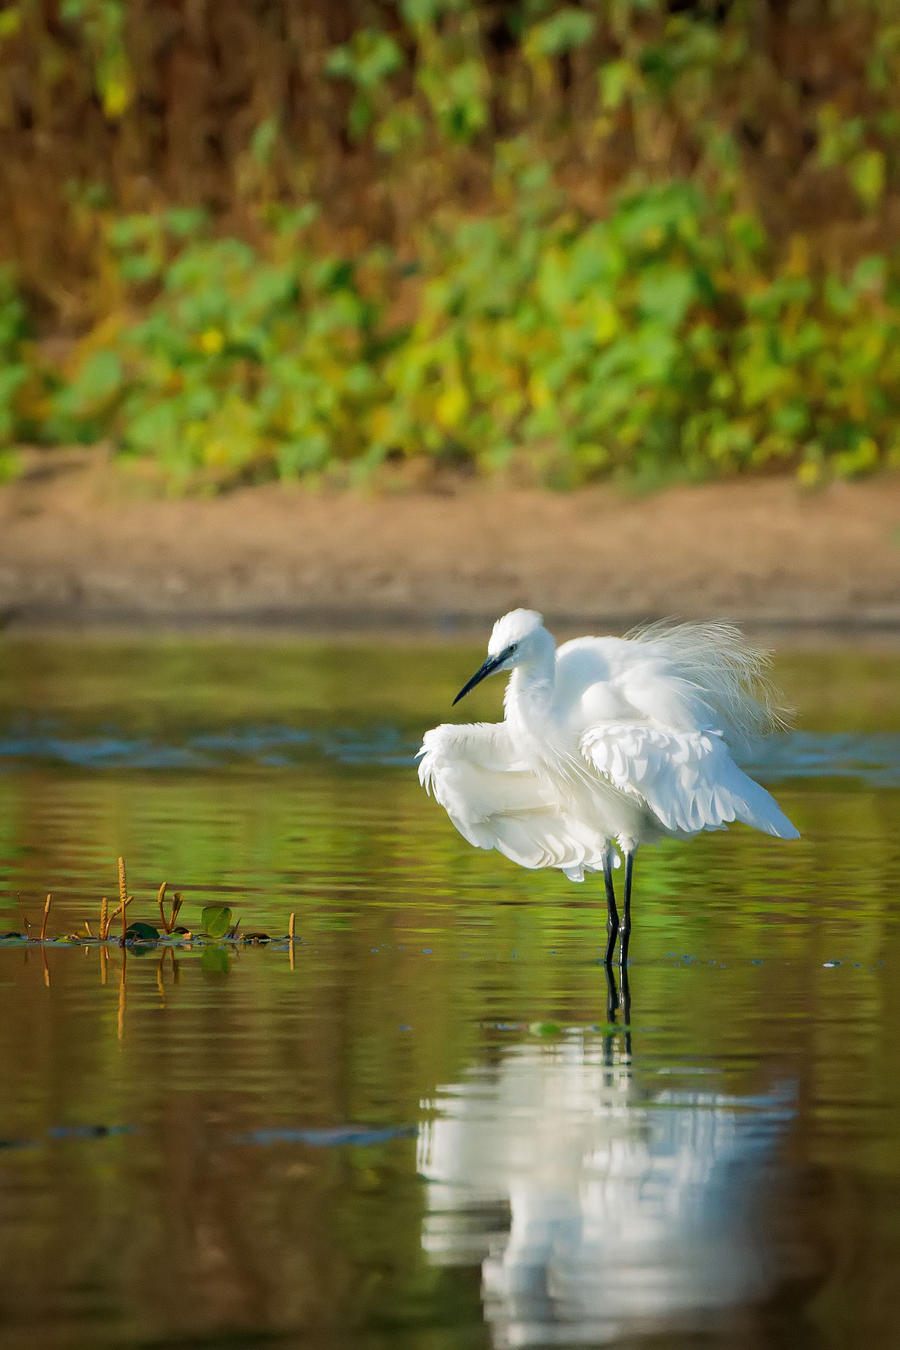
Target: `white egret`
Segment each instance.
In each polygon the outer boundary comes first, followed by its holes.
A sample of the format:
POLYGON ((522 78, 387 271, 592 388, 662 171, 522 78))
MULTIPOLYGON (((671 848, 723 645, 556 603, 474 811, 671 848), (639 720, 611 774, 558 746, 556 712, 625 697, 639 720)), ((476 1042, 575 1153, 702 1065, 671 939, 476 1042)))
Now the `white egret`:
POLYGON ((494 848, 525 868, 556 867, 573 881, 583 881, 586 872, 603 872, 607 904, 607 967, 621 931, 620 963, 627 961, 633 860, 638 845, 723 828, 737 820, 786 840, 800 835, 769 793, 740 769, 731 756, 780 724, 765 675, 768 657, 746 646, 739 631, 729 624, 655 623, 624 637, 581 637, 558 647, 536 612, 518 608, 495 622, 485 662, 457 694, 454 704, 491 673, 511 671, 504 698, 504 721, 495 724, 441 725, 426 732, 420 752, 419 781, 442 805, 461 834, 475 847, 494 848), (612 872, 624 857, 624 910, 620 929, 612 872))

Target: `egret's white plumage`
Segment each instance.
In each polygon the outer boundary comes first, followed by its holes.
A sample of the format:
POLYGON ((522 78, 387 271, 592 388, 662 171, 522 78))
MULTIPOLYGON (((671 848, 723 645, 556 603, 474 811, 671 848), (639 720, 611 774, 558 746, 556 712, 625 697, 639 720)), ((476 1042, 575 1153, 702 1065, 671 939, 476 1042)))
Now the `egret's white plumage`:
MULTIPOLYGON (((745 646, 738 630, 727 624, 656 623, 623 637, 583 637, 557 647, 536 612, 518 608, 495 623, 485 663, 460 692, 458 699, 489 673, 511 670, 504 701, 504 720, 496 724, 442 725, 426 732, 420 752, 419 780, 444 808, 461 834, 476 847, 495 848, 522 867, 559 867, 572 881, 582 881, 586 872, 604 870, 611 894, 610 865, 617 862, 613 845, 629 860, 639 844, 668 836, 685 837, 740 821, 783 839, 799 835, 769 793, 740 769, 732 756, 778 725, 765 675, 767 658, 745 646)), ((613 900, 610 916, 618 926, 613 900)))

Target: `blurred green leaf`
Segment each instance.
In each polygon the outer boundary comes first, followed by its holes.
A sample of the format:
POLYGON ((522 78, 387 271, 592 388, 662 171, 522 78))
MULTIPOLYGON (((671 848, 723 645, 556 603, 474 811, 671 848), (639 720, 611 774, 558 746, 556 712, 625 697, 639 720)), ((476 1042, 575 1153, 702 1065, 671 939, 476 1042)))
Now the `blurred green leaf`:
POLYGON ((233 925, 232 911, 230 907, 219 905, 210 905, 203 907, 201 914, 201 924, 204 932, 208 935, 215 938, 223 937, 233 925))
POLYGON ((629 93, 633 91, 640 80, 640 74, 629 59, 623 57, 606 63, 601 67, 598 77, 603 107, 615 112, 623 105, 629 93))
POLYGON ((559 56, 584 45, 594 33, 597 22, 596 17, 587 11, 565 4, 551 16, 531 28, 526 39, 526 46, 543 56, 559 56))
POLYGON ((277 117, 268 117, 258 124, 251 137, 250 146, 251 154, 258 164, 265 166, 270 162, 280 131, 280 125, 277 117))
POLYGON ((872 211, 880 204, 884 195, 886 179, 886 163, 884 153, 880 150, 875 148, 866 150, 854 157, 849 166, 850 180, 856 193, 863 205, 872 211))

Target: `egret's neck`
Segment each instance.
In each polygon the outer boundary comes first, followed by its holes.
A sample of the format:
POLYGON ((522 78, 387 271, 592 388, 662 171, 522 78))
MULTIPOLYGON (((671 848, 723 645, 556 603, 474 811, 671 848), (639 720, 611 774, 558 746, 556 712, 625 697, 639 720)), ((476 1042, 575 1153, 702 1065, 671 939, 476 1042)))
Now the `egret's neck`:
POLYGON ((505 692, 504 703, 506 720, 526 729, 538 727, 549 715, 553 697, 555 678, 555 642, 550 634, 543 631, 539 642, 535 643, 533 649, 523 661, 513 669, 505 692))

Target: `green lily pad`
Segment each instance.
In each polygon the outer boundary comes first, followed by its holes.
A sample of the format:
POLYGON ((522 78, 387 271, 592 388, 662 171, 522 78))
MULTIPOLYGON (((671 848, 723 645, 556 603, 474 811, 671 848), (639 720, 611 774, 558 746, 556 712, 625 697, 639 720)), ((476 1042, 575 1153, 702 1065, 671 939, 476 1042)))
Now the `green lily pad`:
POLYGON ((126 940, 156 941, 159 937, 159 930, 152 925, 138 921, 128 926, 125 933, 126 940))
POLYGON ((217 905, 204 906, 201 915, 201 921, 204 932, 213 937, 223 937, 232 926, 233 921, 231 908, 227 906, 217 905))

